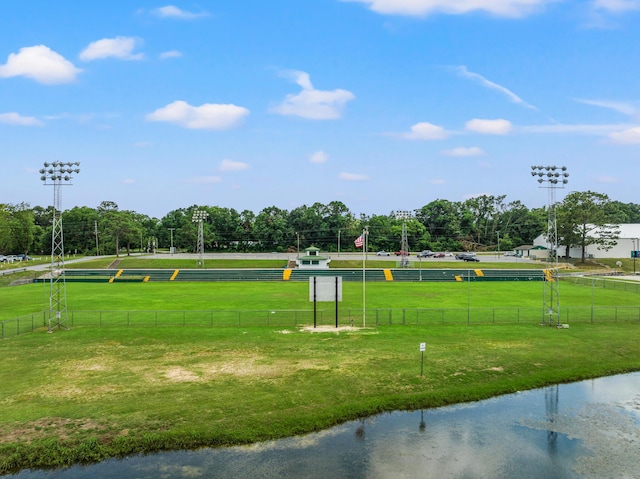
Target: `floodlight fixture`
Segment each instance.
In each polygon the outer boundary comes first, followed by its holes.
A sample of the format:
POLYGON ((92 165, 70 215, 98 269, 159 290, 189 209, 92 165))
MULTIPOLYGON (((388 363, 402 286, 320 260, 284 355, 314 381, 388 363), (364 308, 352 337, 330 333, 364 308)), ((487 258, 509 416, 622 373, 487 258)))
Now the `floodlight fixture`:
POLYGON ((52 230, 51 259, 49 275, 50 285, 48 316, 48 332, 52 333, 55 328, 67 329, 67 311, 64 254, 64 245, 61 212, 61 185, 71 185, 72 175, 80 172, 79 166, 81 162, 63 162, 55 161, 51 163, 44 161, 43 166, 39 171, 40 179, 45 185, 54 187, 52 230))
POLYGON ((545 288, 543 294, 543 318, 542 323, 552 325, 556 322, 560 328, 560 304, 558 274, 558 245, 556 203, 556 190, 565 186, 568 182, 569 174, 566 166, 546 165, 548 166, 532 165, 530 174, 536 178, 540 188, 548 188, 548 220, 546 236, 547 240, 547 260, 545 288))
POLYGON ((203 223, 209 215, 207 211, 201 210, 194 210, 192 217, 192 222, 198 224, 198 231, 197 246, 196 250, 198 254, 197 267, 204 267, 204 244, 203 223))

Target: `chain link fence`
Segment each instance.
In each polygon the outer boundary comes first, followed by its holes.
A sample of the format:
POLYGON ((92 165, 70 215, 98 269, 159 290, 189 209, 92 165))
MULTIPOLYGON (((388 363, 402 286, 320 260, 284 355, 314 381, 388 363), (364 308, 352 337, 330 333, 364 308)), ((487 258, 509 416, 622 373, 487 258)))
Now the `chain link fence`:
MULTIPOLYGON (((241 327, 273 326, 278 327, 326 326, 336 326, 336 312, 332 309, 320 309, 315 312, 311 310, 150 310, 143 311, 83 310, 68 311, 68 327, 74 327, 241 327)), ((544 311, 539 308, 504 307, 500 308, 387 308, 368 309, 365 316, 361 309, 339 310, 338 326, 372 327, 391 325, 465 325, 508 324, 540 324, 544 322, 544 311)), ((614 322, 640 322, 640 306, 567 306, 561 309, 561 323, 614 322)), ((6 339, 37 330, 47 331, 47 312, 40 312, 0 322, 1 338, 6 339)))

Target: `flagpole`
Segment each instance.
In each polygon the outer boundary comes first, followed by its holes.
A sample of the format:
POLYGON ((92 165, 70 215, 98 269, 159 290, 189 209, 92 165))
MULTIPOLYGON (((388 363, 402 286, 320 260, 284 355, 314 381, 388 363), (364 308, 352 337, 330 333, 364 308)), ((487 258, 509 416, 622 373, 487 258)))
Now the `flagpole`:
POLYGON ((363 327, 366 327, 366 254, 368 243, 368 235, 366 229, 363 229, 362 235, 363 237, 363 278, 362 282, 363 286, 363 327))

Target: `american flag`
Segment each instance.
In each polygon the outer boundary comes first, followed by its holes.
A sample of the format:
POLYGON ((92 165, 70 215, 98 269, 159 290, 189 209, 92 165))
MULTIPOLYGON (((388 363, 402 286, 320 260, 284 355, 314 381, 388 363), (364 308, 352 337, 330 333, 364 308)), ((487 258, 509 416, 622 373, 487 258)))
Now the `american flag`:
POLYGON ((358 248, 363 247, 363 235, 360 235, 354 242, 355 246, 358 248))

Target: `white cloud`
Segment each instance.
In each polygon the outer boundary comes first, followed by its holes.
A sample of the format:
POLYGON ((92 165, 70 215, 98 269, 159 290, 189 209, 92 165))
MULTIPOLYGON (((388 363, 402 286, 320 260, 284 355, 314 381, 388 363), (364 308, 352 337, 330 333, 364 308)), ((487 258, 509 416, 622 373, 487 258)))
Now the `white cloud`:
POLYGON ((323 151, 319 151, 312 154, 309 159, 310 162, 316 164, 320 164, 324 163, 328 161, 329 157, 327 153, 323 151))
POLYGON ((626 115, 631 116, 636 116, 638 112, 637 108, 629 104, 621 102, 606 101, 598 100, 576 99, 577 102, 589 105, 613 110, 626 115))
POLYGON ((44 45, 39 45, 35 46, 21 48, 17 54, 13 53, 9 55, 7 61, 4 65, 0 65, 0 78, 6 78, 18 76, 22 76, 33 79, 37 82, 44 84, 56 84, 69 83, 75 81, 76 75, 82 71, 74 66, 73 64, 57 53, 44 45))
POLYGON ((483 11, 498 16, 517 18, 522 17, 558 0, 341 0, 367 4, 371 10, 381 14, 388 14, 418 16, 425 16, 438 13, 447 14, 464 14, 477 11, 483 11))
POLYGON ((102 39, 91 43, 80 53, 80 59, 84 61, 89 61, 108 58, 115 58, 123 60, 141 60, 145 56, 141 53, 134 54, 133 51, 140 42, 138 39, 131 37, 124 37, 118 36, 118 37, 109 39, 109 38, 102 39))
POLYGON ((482 134, 497 135, 505 135, 511 132, 512 128, 511 122, 507 120, 501 119, 490 120, 486 119, 473 119, 465 123, 466 130, 482 134))
POLYGON ((361 174, 351 173, 345 172, 341 172, 338 176, 339 179, 349 181, 364 181, 369 179, 369 176, 361 174))
POLYGON ((487 79, 481 75, 470 71, 464 66, 459 66, 454 69, 462 76, 471 79, 479 83, 484 87, 498 91, 504 95, 512 102, 523 106, 530 109, 537 110, 536 107, 524 101, 517 95, 508 89, 487 79))
POLYGON ((155 15, 162 18, 172 18, 176 19, 189 20, 208 16, 209 14, 205 12, 196 13, 184 10, 172 5, 167 5, 150 11, 155 15))
POLYGON ((400 134, 401 138, 412 140, 438 140, 447 138, 449 135, 447 131, 441 126, 426 122, 421 122, 412 126, 410 132, 400 134))
POLYGON ((248 164, 241 162, 234 161, 227 159, 223 159, 220 164, 220 171, 239 171, 246 170, 250 167, 248 164))
POLYGON ((42 122, 34 117, 28 117, 22 116, 15 112, 6 113, 0 114, 0 123, 4 123, 12 125, 25 126, 41 126, 44 124, 42 122))
POLYGON ((442 151, 441 153, 446 156, 459 157, 464 157, 479 156, 484 155, 484 151, 478 147, 458 147, 451 149, 442 151))
POLYGON ((166 106, 158 109, 146 116, 147 121, 157 121, 173 123, 186 128, 193 129, 200 129, 219 130, 228 129, 237 126, 249 113, 248 109, 231 104, 215 104, 207 103, 200 106, 192 106, 183 101, 175 101, 166 106))
POLYGON ((298 116, 309 119, 320 120, 338 119, 341 115, 344 105, 355 98, 354 94, 346 90, 340 89, 329 91, 317 90, 312 86, 309 75, 304 72, 297 71, 288 73, 302 89, 300 93, 287 95, 282 103, 271 110, 272 112, 284 115, 291 115, 298 116))
POLYGON ((595 10, 608 12, 613 13, 622 13, 635 10, 640 10, 640 0, 593 0, 592 6, 595 10))
POLYGON ((218 176, 202 176, 200 177, 196 177, 185 180, 186 183, 195 184, 212 184, 221 183, 222 179, 218 176))
POLYGON ((176 50, 171 50, 169 51, 163 52, 159 55, 161 59, 174 58, 182 57, 182 53, 180 51, 176 50))
POLYGON ((122 184, 128 185, 131 184, 135 184, 136 182, 136 180, 131 178, 126 178, 122 180, 122 184))
POLYGON ((612 141, 616 143, 627 144, 640 144, 640 127, 635 127, 623 131, 611 133, 609 136, 612 141))

